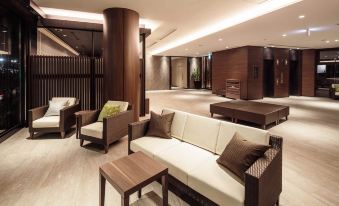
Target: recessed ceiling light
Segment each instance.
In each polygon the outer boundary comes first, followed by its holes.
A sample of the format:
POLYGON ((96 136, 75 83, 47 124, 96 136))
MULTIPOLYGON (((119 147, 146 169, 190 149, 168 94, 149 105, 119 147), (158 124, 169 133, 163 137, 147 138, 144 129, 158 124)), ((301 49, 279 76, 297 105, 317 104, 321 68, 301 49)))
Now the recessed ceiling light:
POLYGON ((339 42, 339 40, 337 39, 333 41, 338 42, 339 42))
POLYGON ((1 31, 4 33, 5 33, 8 31, 6 30, 1 31))
POLYGON ((297 48, 298 51, 300 48, 297 48))
POLYGON ((299 18, 300 19, 304 19, 305 17, 305 15, 299 15, 298 19, 299 18))
POLYGON ((226 49, 230 48, 228 47, 230 46, 226 46, 226 49))
POLYGON ((266 49, 268 47, 265 46, 264 48, 266 49))
POLYGON ((68 35, 64 34, 62 35, 65 37, 68 35))
POLYGON ((327 43, 330 43, 330 41, 328 40, 324 41, 327 43))
POLYGON ((281 35, 284 37, 285 37, 288 35, 286 34, 281 35))
POLYGON ((223 41, 223 39, 221 38, 219 38, 218 41, 223 41))

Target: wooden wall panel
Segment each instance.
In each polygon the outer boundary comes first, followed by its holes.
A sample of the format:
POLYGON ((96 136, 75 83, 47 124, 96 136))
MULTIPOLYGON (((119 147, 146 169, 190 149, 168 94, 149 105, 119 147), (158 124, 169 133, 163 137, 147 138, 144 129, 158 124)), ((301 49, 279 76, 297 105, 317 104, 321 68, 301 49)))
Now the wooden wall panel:
POLYGON ((241 99, 247 99, 247 83, 248 63, 247 59, 248 53, 248 47, 242 47, 238 48, 227 50, 216 52, 213 53, 212 58, 212 93, 216 94, 221 90, 225 90, 226 84, 226 79, 239 79, 241 82, 241 99))
POLYGON ((248 95, 247 99, 262 99, 263 97, 263 55, 264 49, 261 47, 248 47, 248 95))
POLYGON ((91 58, 85 57, 69 57, 47 56, 30 56, 30 66, 28 71, 29 79, 28 85, 30 85, 29 90, 28 105, 29 103, 28 109, 48 104, 48 101, 53 97, 75 97, 81 100, 82 109, 90 109, 91 105, 92 104, 97 106, 94 108, 101 108, 103 101, 102 87, 103 71, 103 59, 95 59, 95 63, 96 99, 91 100, 90 96, 91 90, 91 84, 90 80, 91 76, 91 63, 90 65, 91 58))
POLYGON ((274 74, 275 78, 274 85, 274 97, 288 97, 289 95, 289 68, 290 70, 289 63, 289 49, 284 49, 276 48, 278 49, 274 49, 274 74))
POLYGON ((316 51, 314 50, 303 50, 302 53, 301 74, 302 73, 301 77, 302 83, 302 89, 301 87, 302 92, 302 96, 315 96, 315 66, 316 59, 315 61, 316 55, 316 51))

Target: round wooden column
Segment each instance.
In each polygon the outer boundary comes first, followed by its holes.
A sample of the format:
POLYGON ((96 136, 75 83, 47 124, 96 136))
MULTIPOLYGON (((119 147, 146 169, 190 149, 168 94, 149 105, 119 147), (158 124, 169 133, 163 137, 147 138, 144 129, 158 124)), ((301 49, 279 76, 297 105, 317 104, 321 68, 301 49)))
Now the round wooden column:
POLYGON ((104 76, 103 80, 104 88, 104 100, 123 100, 128 102, 133 105, 134 115, 135 122, 139 119, 140 103, 140 72, 139 49, 139 14, 135 11, 123 8, 108 8, 103 11, 104 18, 103 31, 103 48, 104 70, 104 76))

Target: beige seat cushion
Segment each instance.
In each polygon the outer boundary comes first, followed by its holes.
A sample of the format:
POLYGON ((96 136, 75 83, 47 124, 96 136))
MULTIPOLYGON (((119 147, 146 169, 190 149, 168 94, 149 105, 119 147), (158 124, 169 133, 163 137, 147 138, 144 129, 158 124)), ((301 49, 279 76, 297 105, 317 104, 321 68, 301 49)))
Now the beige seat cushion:
POLYGON ((101 122, 96 122, 91 124, 90 124, 83 127, 81 127, 81 134, 92 137, 95 137, 101 139, 103 138, 103 123, 101 122))
POLYGON ((64 106, 71 106, 75 104, 76 102, 76 98, 70 97, 53 97, 52 100, 53 102, 60 101, 67 101, 67 104, 64 106))
POLYGON ((338 96, 339 96, 339 92, 335 92, 335 95, 338 96))
POLYGON ((181 140, 183 139, 183 134, 188 114, 184 112, 176 110, 170 109, 165 109, 161 112, 164 114, 172 113, 174 112, 175 114, 172 123, 171 132, 171 136, 181 140))
POLYGON ((268 131, 255 128, 241 125, 227 122, 221 122, 220 130, 219 132, 216 149, 216 153, 220 155, 233 137, 236 131, 240 135, 244 137, 249 141, 259 144, 263 144, 267 145, 269 142, 269 133, 268 131))
POLYGON ((176 178, 182 182, 182 183, 187 184, 188 180, 188 175, 190 171, 197 167, 201 166, 205 164, 205 160, 212 157, 214 155, 208 151, 187 143, 183 142, 182 143, 163 151, 155 154, 154 159, 166 165, 169 169, 169 173, 176 178))
POLYGON ((195 115, 191 114, 188 114, 188 115, 183 135, 183 141, 188 142, 197 146, 203 148, 212 152, 215 152, 220 125, 220 121, 210 118, 195 115))
POLYGON ((237 206, 244 205, 245 193, 245 189, 238 178, 233 174, 225 168, 217 163, 216 160, 219 156, 216 155, 205 160, 204 163, 195 168, 191 170, 188 176, 188 186, 210 199, 219 205, 226 206, 237 206))
POLYGON ((161 138, 153 137, 148 137, 146 136, 132 141, 130 147, 133 152, 136 152, 141 151, 154 159, 154 155, 160 152, 164 151, 181 143, 180 141, 174 138, 170 139, 161 138))
POLYGON ((111 104, 118 105, 120 106, 120 111, 122 112, 127 111, 129 103, 128 102, 120 101, 108 101, 106 102, 111 104))
POLYGON ((32 127, 35 128, 48 128, 59 127, 60 117, 61 116, 45 116, 47 117, 43 117, 32 122, 32 127))

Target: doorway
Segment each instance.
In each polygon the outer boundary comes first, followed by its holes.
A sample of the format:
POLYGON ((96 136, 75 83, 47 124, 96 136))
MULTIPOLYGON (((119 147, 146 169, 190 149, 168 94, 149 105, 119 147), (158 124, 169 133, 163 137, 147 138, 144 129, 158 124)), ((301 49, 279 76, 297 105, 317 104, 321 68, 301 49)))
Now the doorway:
POLYGON ((272 60, 264 60, 264 67, 263 71, 264 75, 263 76, 264 82, 263 86, 264 92, 264 97, 273 97, 274 95, 274 61, 272 60))

